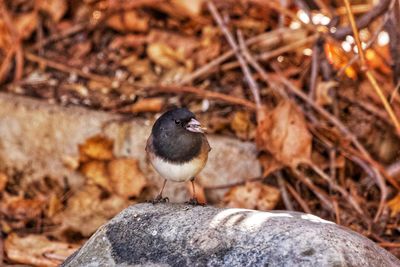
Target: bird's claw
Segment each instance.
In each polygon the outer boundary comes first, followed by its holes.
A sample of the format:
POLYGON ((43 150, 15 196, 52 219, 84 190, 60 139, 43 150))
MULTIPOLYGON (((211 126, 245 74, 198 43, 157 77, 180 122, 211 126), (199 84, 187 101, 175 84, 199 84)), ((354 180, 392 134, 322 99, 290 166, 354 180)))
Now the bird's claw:
POLYGON ((149 202, 153 204, 162 203, 164 203, 169 202, 169 198, 167 197, 163 197, 160 195, 157 196, 157 197, 152 200, 148 201, 149 202))
POLYGON ((184 203, 187 204, 195 206, 204 206, 207 204, 205 203, 201 203, 196 199, 198 198, 192 198, 188 201, 184 203))

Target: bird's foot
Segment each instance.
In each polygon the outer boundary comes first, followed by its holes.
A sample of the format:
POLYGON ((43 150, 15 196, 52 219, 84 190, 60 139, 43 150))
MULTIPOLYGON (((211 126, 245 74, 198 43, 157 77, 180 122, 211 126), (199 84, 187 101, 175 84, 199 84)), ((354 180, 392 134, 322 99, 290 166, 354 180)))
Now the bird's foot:
POLYGON ((188 201, 184 203, 187 204, 195 206, 204 206, 207 204, 205 203, 201 203, 196 199, 198 198, 192 198, 188 201))
POLYGON ((169 198, 167 197, 162 197, 162 195, 157 195, 156 198, 152 199, 154 200, 147 201, 153 204, 162 203, 164 203, 169 202, 169 198))

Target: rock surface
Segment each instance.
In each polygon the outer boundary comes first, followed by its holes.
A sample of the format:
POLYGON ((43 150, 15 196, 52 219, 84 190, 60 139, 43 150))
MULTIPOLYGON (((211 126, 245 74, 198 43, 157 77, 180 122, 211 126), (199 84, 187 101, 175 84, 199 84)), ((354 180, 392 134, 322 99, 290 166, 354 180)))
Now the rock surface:
POLYGON ((63 267, 93 266, 364 266, 400 266, 400 261, 392 255, 368 239, 352 231, 309 214, 282 211, 264 212, 240 209, 230 209, 172 204, 139 204, 129 207, 97 231, 82 248, 69 257, 62 265, 63 267))
MULTIPOLYGON (((114 154, 119 157, 125 156, 137 159, 144 174, 154 185, 162 186, 162 180, 150 166, 146 160, 145 152, 145 144, 151 129, 152 121, 136 118, 128 122, 114 122, 119 118, 118 115, 75 107, 63 107, 40 100, 0 93, 0 171, 6 169, 17 174, 23 184, 25 179, 30 182, 47 177, 55 178, 62 183, 66 177, 72 189, 80 187, 86 180, 79 173, 65 165, 65 160, 79 157, 78 146, 90 137, 101 134, 106 136, 114 141, 114 154)), ((207 165, 198 178, 199 183, 204 186, 216 186, 241 181, 261 175, 261 169, 254 144, 231 138, 209 135, 208 139, 212 148, 207 165)), ((185 183, 167 183, 165 194, 174 202, 182 202, 187 200, 190 194, 185 183)), ((212 198, 217 199, 223 194, 223 190, 214 190, 212 198)), ((155 195, 159 189, 153 186, 151 195, 155 195)))

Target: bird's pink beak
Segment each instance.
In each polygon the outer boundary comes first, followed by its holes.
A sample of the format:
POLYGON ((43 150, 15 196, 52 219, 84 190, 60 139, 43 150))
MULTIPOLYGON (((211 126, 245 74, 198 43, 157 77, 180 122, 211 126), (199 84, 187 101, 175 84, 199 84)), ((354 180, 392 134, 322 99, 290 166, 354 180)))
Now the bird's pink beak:
POLYGON ((204 133, 204 132, 206 129, 201 126, 200 122, 193 118, 192 118, 186 126, 186 129, 189 131, 197 133, 204 133))

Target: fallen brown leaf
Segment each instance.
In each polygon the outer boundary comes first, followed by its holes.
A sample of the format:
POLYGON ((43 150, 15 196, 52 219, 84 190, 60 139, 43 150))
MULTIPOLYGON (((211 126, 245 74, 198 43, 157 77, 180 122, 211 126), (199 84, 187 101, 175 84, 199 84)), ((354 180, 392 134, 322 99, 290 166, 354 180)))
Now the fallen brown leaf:
POLYGON ((391 217, 393 217, 398 216, 396 215, 400 213, 400 192, 399 194, 389 201, 387 203, 388 206, 391 210, 391 217))
POLYGON ((111 160, 107 167, 110 178, 112 182, 112 186, 115 193, 124 198, 134 197, 139 195, 146 184, 146 179, 141 171, 137 160, 133 159, 123 158, 111 160))
POLYGON ((8 176, 5 174, 1 172, 0 173, 0 193, 4 190, 8 181, 8 176))
POLYGON ((66 209, 57 215, 54 219, 55 222, 61 223, 60 231, 67 230, 75 231, 80 233, 86 237, 91 235, 99 227, 119 212, 130 204, 127 200, 115 195, 105 195, 103 191, 98 187, 94 185, 86 185, 68 200, 66 209))
POLYGON ((333 101, 331 96, 329 94, 329 90, 338 86, 338 84, 336 81, 330 80, 332 81, 320 82, 319 82, 316 88, 316 102, 320 105, 327 105, 332 104, 333 101))
POLYGON ((266 150, 280 162, 288 166, 295 167, 301 163, 306 163, 310 162, 311 153, 312 137, 308 129, 303 115, 294 104, 289 101, 285 101, 280 103, 277 107, 267 114, 265 118, 260 120, 259 125, 257 129, 256 142, 260 150, 266 150))
POLYGON ((5 217, 13 220, 26 221, 33 219, 38 219, 45 208, 46 204, 46 198, 43 196, 39 196, 35 198, 31 199, 27 199, 21 196, 13 196, 6 194, 0 203, 0 211, 5 217))
POLYGON ((120 109, 121 112, 137 113, 146 112, 151 112, 156 113, 161 111, 163 107, 165 102, 164 98, 160 97, 155 97, 153 98, 146 98, 138 100, 137 102, 131 105, 126 106, 120 109))
POLYGON ((44 11, 46 13, 51 17, 54 22, 59 22, 66 12, 68 8, 68 6, 66 2, 66 0, 40 0, 38 2, 40 10, 44 11))
POLYGON ((51 241, 46 237, 42 235, 29 235, 24 237, 20 237, 16 234, 12 232, 5 241, 4 248, 6 254, 9 259, 15 262, 23 264, 28 264, 32 266, 45 266, 49 267, 58 266, 70 255, 78 249, 78 245, 55 241, 51 241))
POLYGON ((89 181, 88 182, 93 184, 98 185, 105 189, 109 192, 111 192, 111 184, 106 168, 106 163, 103 161, 91 160, 93 161, 86 162, 81 166, 80 170, 83 175, 89 179, 89 181))
POLYGON ((234 187, 227 192, 223 200, 224 204, 228 207, 241 208, 263 210, 273 210, 280 199, 280 193, 278 189, 274 187, 266 185, 260 182, 249 182, 242 186, 238 186, 234 187))
POLYGON ((233 116, 231 120, 231 127, 234 131, 236 135, 237 136, 241 139, 246 139, 244 140, 251 138, 251 131, 255 129, 255 127, 252 123, 250 119, 250 113, 246 111, 238 111, 233 114, 233 116))
POLYGON ((79 150, 81 158, 81 161, 87 161, 89 157, 89 159, 105 160, 109 160, 113 158, 113 141, 105 137, 100 135, 96 135, 87 139, 84 144, 79 145, 79 150))
POLYGON ((181 51, 176 50, 164 43, 152 43, 148 45, 147 50, 147 54, 150 59, 156 64, 162 67, 169 69, 179 66, 179 62, 183 62, 184 61, 184 57, 181 49, 181 51))
POLYGON ((192 17, 193 16, 197 16, 201 14, 202 8, 204 1, 205 0, 171 0, 171 4, 176 8, 176 10, 182 14, 184 14, 192 17))
POLYGON ((272 155, 267 152, 265 152, 260 155, 258 159, 263 169, 263 173, 262 176, 265 177, 266 177, 273 172, 274 172, 282 168, 284 168, 283 167, 282 163, 278 162, 272 155))
POLYGON ((33 32, 37 27, 37 16, 35 12, 32 12, 28 13, 24 13, 18 16, 14 19, 14 25, 19 37, 20 38, 24 40, 28 39, 32 34, 33 32))
MULTIPOLYGON (((329 61, 333 66, 337 70, 347 65, 349 61, 349 57, 347 53, 344 51, 340 45, 334 42, 327 41, 324 46, 325 55, 329 61)), ((344 72, 348 77, 354 80, 357 79, 357 73, 355 69, 351 64, 350 66, 346 67, 345 71, 344 72)))
POLYGON ((129 32, 133 31, 140 32, 144 32, 148 30, 149 26, 149 18, 147 17, 142 17, 138 15, 136 11, 132 10, 128 10, 114 15, 109 18, 106 23, 109 27, 115 30, 122 32, 129 32))

